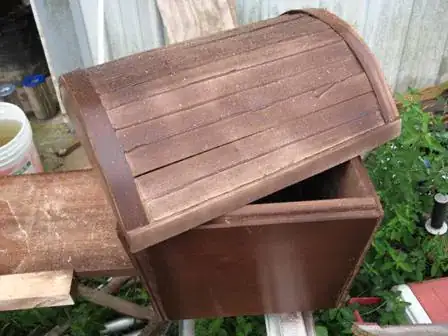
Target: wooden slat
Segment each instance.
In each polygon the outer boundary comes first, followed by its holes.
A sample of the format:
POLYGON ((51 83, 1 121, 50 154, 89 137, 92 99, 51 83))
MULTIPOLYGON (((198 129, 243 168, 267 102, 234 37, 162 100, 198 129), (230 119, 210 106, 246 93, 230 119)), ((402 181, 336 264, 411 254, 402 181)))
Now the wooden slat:
MULTIPOLYGON (((178 111, 182 111, 199 104, 237 92, 246 90, 292 74, 301 69, 296 66, 300 61, 305 59, 300 53, 335 43, 341 40, 339 36, 330 30, 326 31, 307 37, 306 42, 303 38, 291 41, 297 43, 283 42, 276 46, 269 46, 253 52, 233 58, 229 58, 209 68, 210 73, 204 72, 202 67, 181 75, 179 80, 172 82, 173 76, 169 78, 164 77, 154 81, 134 87, 133 95, 138 99, 128 104, 122 105, 107 112, 114 128, 119 129, 134 125, 178 111), (275 60, 285 62, 285 66, 279 71, 275 60), (254 76, 252 81, 243 80, 250 76, 254 76), (169 80, 168 87, 163 86, 169 80), (199 78, 196 82, 193 78, 199 78), (290 57, 288 61, 284 59, 290 57)), ((306 59, 312 61, 303 71, 311 69, 318 61, 307 55, 306 59)), ((325 61, 329 64, 337 60, 333 57, 325 61)), ((113 96, 119 100, 124 98, 120 95, 113 96)), ((318 58, 315 51, 311 56, 318 58)), ((333 49, 329 49, 326 53, 330 53, 333 49)))
MULTIPOLYGON (((341 62, 329 64, 327 68, 317 68, 300 74, 274 81, 270 83, 220 98, 160 118, 118 131, 117 136, 122 143, 124 150, 128 152, 133 149, 160 141, 173 136, 187 132, 200 127, 212 124, 228 117, 266 108, 287 99, 332 83, 336 81, 343 81, 351 76, 358 74, 362 71, 355 58, 349 58, 341 62), (277 95, 272 95, 273 90, 277 95)), ((194 94, 190 97, 199 97, 194 94)))
MULTIPOLYGON (((325 31, 330 29, 328 25, 316 20, 311 22, 305 22, 298 26, 297 22, 289 22, 280 27, 271 27, 269 32, 264 32, 243 38, 238 34, 239 40, 230 39, 226 43, 217 41, 198 50, 180 50, 176 53, 170 53, 165 58, 154 61, 153 68, 143 70, 149 78, 144 83, 135 83, 130 86, 123 86, 118 90, 100 95, 104 107, 110 109, 168 90, 186 86, 199 81, 223 75, 254 65, 294 53, 290 48, 285 51, 287 55, 268 53, 270 49, 265 47, 287 41, 284 46, 289 47, 295 39, 325 31), (153 79, 150 72, 157 72, 158 76, 153 79), (265 52, 269 58, 265 59, 259 54, 265 52), (162 72, 167 66, 169 71, 162 72), (255 52, 260 48, 260 52, 255 52)), ((323 40, 323 36, 321 35, 314 40, 309 40, 310 46, 307 45, 308 41, 298 41, 296 54, 331 42, 323 40)), ((333 39, 339 39, 336 33, 332 32, 333 39)), ((144 57, 150 57, 150 53, 144 57)), ((93 77, 94 83, 96 77, 93 77)))
POLYGON ((390 88, 386 82, 379 63, 375 56, 352 26, 351 26, 334 15, 324 10, 318 9, 311 9, 304 11, 315 17, 330 25, 337 33, 341 35, 354 54, 358 59, 368 78, 377 97, 385 122, 393 122, 399 118, 398 112, 393 99, 390 88))
POLYGON ((0 232, 0 274, 34 272, 56 270, 71 268, 80 275, 117 275, 136 274, 115 232, 116 221, 100 183, 99 177, 95 172, 91 171, 0 177, 0 223, 2 228, 0 232))
MULTIPOLYGON (((310 114, 308 118, 301 118, 269 133, 269 137, 253 139, 252 143, 246 144, 243 148, 250 153, 247 160, 240 159, 235 162, 230 162, 230 168, 219 170, 215 173, 207 169, 209 175, 182 188, 146 203, 147 212, 155 219, 166 217, 216 197, 220 194, 227 194, 245 185, 261 181, 264 176, 272 174, 299 161, 304 159, 368 130, 368 125, 377 126, 384 123, 372 94, 368 94, 345 104, 341 104, 337 109, 324 110, 320 113, 310 114), (257 148, 265 149, 267 145, 262 145, 261 139, 269 142, 269 138, 276 146, 274 150, 260 153, 257 148), (358 111, 366 111, 360 116, 358 111)), ((220 148, 227 148, 230 154, 234 148, 237 153, 239 148, 230 146, 220 148)), ((227 161, 227 156, 224 152, 222 157, 227 161)), ((201 169, 200 165, 195 169, 201 169)))
MULTIPOLYGON (((270 83, 220 98, 150 121, 131 127, 117 131, 117 136, 122 143, 124 150, 128 152, 133 149, 159 141, 218 121, 231 116, 265 108, 275 103, 305 92, 330 84, 334 81, 342 81, 353 75, 359 74, 361 70, 355 58, 349 58, 341 62, 329 64, 327 68, 317 68, 291 77, 287 77, 270 83), (278 93, 275 95, 271 95, 272 90, 278 93)), ((192 93, 191 97, 199 97, 192 93)))
POLYGON ((0 311, 6 311, 24 309, 70 305, 74 304, 74 299, 71 297, 73 270, 60 270, 58 271, 42 272, 18 274, 4 275, 0 275, 0 311))
POLYGON ((126 154, 126 157, 132 172, 136 176, 185 158, 201 153, 262 131, 271 127, 277 127, 280 123, 285 123, 305 115, 342 102, 353 97, 371 91, 370 85, 365 75, 360 74, 332 84, 323 86, 302 94, 292 95, 265 108, 244 113, 177 135, 156 143, 140 147, 126 154))
POLYGON ((232 0, 187 0, 183 1, 171 0, 158 0, 157 2, 168 37, 169 41, 182 41, 218 32, 224 30, 236 27, 236 15, 234 6, 231 6, 232 0))
MULTIPOLYGON (((91 68, 91 72, 94 76, 94 82, 97 89, 98 93, 103 94, 114 91, 118 88, 145 82, 149 75, 149 79, 154 79, 175 72, 186 69, 186 64, 177 63, 164 63, 160 60, 172 60, 169 55, 175 50, 188 50, 191 54, 192 59, 198 59, 200 55, 209 42, 216 41, 218 46, 220 42, 242 35, 250 34, 259 30, 263 30, 280 23, 297 20, 303 20, 303 22, 310 22, 310 20, 302 15, 301 17, 279 17, 266 24, 266 22, 261 22, 236 30, 235 29, 226 31, 213 35, 181 43, 174 44, 167 47, 153 50, 149 52, 137 54, 130 58, 125 58, 113 61, 109 63, 91 68), (155 63, 163 67, 159 68, 154 67, 155 63), (142 68, 148 70, 148 73, 142 72, 142 68), (128 70, 123 74, 123 69, 128 70)), ((198 67, 201 63, 195 65, 198 67)), ((206 57, 203 61, 207 61, 206 57)))
POLYGON ((365 111, 377 111, 377 106, 372 94, 365 96, 354 101, 343 104, 336 110, 329 108, 321 111, 287 123, 277 128, 272 128, 268 130, 215 149, 144 175, 135 180, 142 200, 149 200, 163 196, 185 187, 194 182, 255 158, 280 148, 294 141, 319 133, 331 126, 331 122, 342 115, 342 122, 356 118, 358 114, 345 110, 359 105, 365 111), (318 120, 318 124, 310 128, 311 122, 318 120), (189 167, 195 167, 195 169, 186 169, 189 167))
POLYGON ((114 310, 122 314, 134 317, 135 318, 145 320, 152 320, 156 318, 153 308, 151 306, 145 307, 136 304, 132 302, 126 300, 119 297, 116 297, 97 289, 90 288, 86 286, 79 284, 76 289, 78 294, 88 301, 114 310))

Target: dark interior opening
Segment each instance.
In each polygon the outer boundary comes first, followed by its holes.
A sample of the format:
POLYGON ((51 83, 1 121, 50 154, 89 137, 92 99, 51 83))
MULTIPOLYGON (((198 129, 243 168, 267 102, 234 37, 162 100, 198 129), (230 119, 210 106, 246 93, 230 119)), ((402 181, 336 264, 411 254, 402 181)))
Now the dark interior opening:
POLYGON ((253 204, 280 203, 319 200, 353 197, 360 197, 367 196, 368 192, 364 183, 359 177, 359 173, 353 162, 349 161, 342 164, 283 189, 258 200, 252 203, 253 204))

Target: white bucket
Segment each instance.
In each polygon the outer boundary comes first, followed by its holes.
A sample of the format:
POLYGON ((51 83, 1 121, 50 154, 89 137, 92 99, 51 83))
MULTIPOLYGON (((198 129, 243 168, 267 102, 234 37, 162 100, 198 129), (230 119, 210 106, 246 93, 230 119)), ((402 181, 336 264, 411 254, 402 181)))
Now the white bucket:
POLYGON ((0 102, 0 175, 17 175, 42 172, 43 168, 37 151, 33 142, 31 126, 24 112, 18 106, 4 102, 0 102))

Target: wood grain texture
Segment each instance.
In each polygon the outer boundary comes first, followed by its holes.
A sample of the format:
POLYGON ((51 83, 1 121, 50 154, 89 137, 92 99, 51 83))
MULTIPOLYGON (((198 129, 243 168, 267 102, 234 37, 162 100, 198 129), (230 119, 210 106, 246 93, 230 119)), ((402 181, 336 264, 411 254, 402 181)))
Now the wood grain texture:
POLYGON ((113 212, 101 187, 99 175, 90 169, 89 171, 0 177, 0 223, 2 228, 0 232, 0 274, 12 274, 68 269, 73 269, 79 276, 97 276, 136 274, 115 233, 116 221, 113 212))
MULTIPOLYGON (((112 62, 94 67, 90 70, 93 74, 92 79, 99 94, 101 95, 113 92, 124 87, 139 84, 162 76, 166 76, 189 68, 189 64, 193 62, 198 62, 196 66, 204 65, 213 60, 218 60, 223 58, 215 52, 210 52, 219 47, 219 42, 234 38, 240 35, 244 36, 270 27, 276 24, 284 23, 298 19, 294 18, 280 17, 272 20, 269 24, 261 22, 235 29, 229 30, 215 34, 175 44, 162 48, 152 50, 148 52, 138 54, 133 56, 112 61, 112 62), (172 52, 181 49, 189 50, 188 54, 179 55, 178 53, 172 52), (127 69, 126 73, 121 69, 127 69)), ((304 22, 311 22, 304 18, 304 22)), ((224 57, 229 55, 225 53, 224 57)))
POLYGON ((383 116, 386 122, 390 122, 395 120, 399 117, 397 109, 389 87, 385 79, 379 63, 375 56, 357 32, 353 28, 353 27, 329 12, 321 9, 311 9, 304 11, 328 24, 337 32, 342 36, 357 58, 364 70, 378 99, 379 104, 383 112, 383 116))
MULTIPOLYGON (((339 40, 338 36, 321 35, 314 37, 309 41, 310 45, 304 44, 303 36, 317 34, 330 28, 320 22, 311 22, 306 17, 300 21, 286 22, 282 24, 282 30, 276 29, 269 26, 246 34, 240 34, 228 39, 218 39, 195 48, 178 49, 176 45, 166 48, 169 52, 159 58, 153 56, 154 60, 151 65, 152 69, 144 70, 148 75, 148 80, 141 82, 132 83, 112 92, 101 94, 101 99, 106 109, 114 109, 138 99, 144 99, 151 96, 178 88, 183 88, 189 85, 245 69, 260 64, 268 63, 277 59, 312 49, 339 40), (283 54, 274 53, 272 46, 279 43, 283 54), (295 43, 302 47, 291 48, 296 37, 299 43, 295 43), (154 75, 151 71, 160 74, 153 79, 154 75), (198 53, 203 56, 198 58, 198 53)), ((118 128, 123 127, 119 123, 118 128)), ((94 84, 97 79, 93 78, 94 84)), ((118 113, 123 110, 119 108, 118 113)))
MULTIPOLYGON (((317 119, 326 121, 326 125, 320 125, 315 129, 309 129, 307 135, 317 134, 327 127, 339 117, 347 119, 359 117, 360 110, 364 108, 362 104, 347 106, 345 108, 358 108, 347 115, 331 111, 344 108, 335 105, 349 99, 369 92, 371 88, 364 74, 343 79, 336 83, 330 83, 301 94, 289 94, 285 88, 286 97, 282 99, 282 93, 279 100, 274 100, 272 104, 257 109, 247 110, 228 118, 224 118, 220 120, 162 140, 155 143, 140 147, 126 154, 127 161, 135 177, 182 160, 188 162, 190 157, 194 160, 196 156, 209 151, 232 148, 236 142, 261 137, 267 132, 271 134, 276 131, 283 134, 271 140, 265 135, 264 142, 259 142, 258 146, 262 144, 267 147, 274 146, 278 138, 285 136, 291 140, 295 135, 294 130, 288 130, 291 124, 314 126, 317 119), (276 114, 276 118, 271 117, 276 114)), ((376 100, 372 93, 369 99, 364 100, 366 111, 372 111, 372 105, 377 110, 376 100)), ((251 144, 251 141, 245 141, 244 144, 251 144)), ((347 104, 339 104, 343 107, 347 104)), ((247 97, 243 104, 247 102, 247 97)))
POLYGON ((363 167, 352 163, 335 168, 339 170, 334 174, 330 170, 312 178, 311 184, 302 185, 305 191, 312 187, 317 193, 312 201, 290 198, 290 195, 301 195, 301 183, 284 198, 285 203, 272 203, 249 205, 240 210, 148 248, 157 282, 165 285, 159 287, 164 308, 170 319, 222 316, 303 311, 336 306, 345 294, 363 251, 382 215, 381 209, 376 202, 376 196, 366 174, 357 170, 363 167), (356 180, 360 188, 348 190, 347 199, 332 198, 326 193, 329 189, 339 190, 339 184, 350 182, 356 176, 362 176, 362 180, 356 180), (328 218, 328 213, 337 214, 342 209, 340 217, 328 218))
MULTIPOLYGON (((107 112, 115 129, 121 129, 170 114, 187 110, 201 104, 222 98, 282 79, 317 67, 325 54, 320 55, 315 52, 308 55, 301 55, 303 51, 308 51, 338 42, 340 38, 327 29, 306 39, 306 44, 303 38, 291 42, 302 42, 298 46, 293 43, 282 43, 278 45, 263 47, 255 52, 227 59, 212 66, 206 66, 182 72, 178 75, 166 77, 123 90, 128 92, 142 100, 127 103, 129 99, 124 92, 108 96, 108 101, 102 98, 105 104, 121 105, 107 112), (280 70, 276 61, 281 61, 286 66, 280 70), (287 59, 279 58, 279 51, 286 57, 291 56, 287 59), (247 81, 246 76, 253 76, 254 81, 247 81), (306 59, 310 64, 301 64, 306 59), (320 58, 315 61, 313 57, 320 58), (177 79, 177 84, 172 82, 177 79), (146 113, 149 109, 150 114, 146 113)), ((341 60, 333 55, 327 55, 326 61, 330 63, 341 60)), ((328 52, 335 50, 331 48, 328 52)), ((348 55, 339 55, 339 57, 348 55)))
POLYGON ((236 16, 234 0, 188 0, 184 1, 168 0, 158 0, 157 2, 167 34, 170 43, 183 41, 233 28, 235 27, 236 16))
POLYGON ((205 222, 311 175, 306 167, 311 166, 318 173, 353 157, 398 135, 398 115, 392 99, 375 59, 350 26, 324 10, 295 13, 191 42, 172 46, 91 69, 79 71, 64 76, 61 82, 70 114, 77 120, 78 128, 93 162, 97 162, 125 239, 132 253, 186 231, 205 222), (136 73, 132 68, 137 66, 147 70, 136 73))
POLYGON ((71 295, 73 270, 58 270, 58 271, 27 273, 4 275, 0 275, 0 311, 5 311, 46 307, 62 306, 75 304, 71 295))

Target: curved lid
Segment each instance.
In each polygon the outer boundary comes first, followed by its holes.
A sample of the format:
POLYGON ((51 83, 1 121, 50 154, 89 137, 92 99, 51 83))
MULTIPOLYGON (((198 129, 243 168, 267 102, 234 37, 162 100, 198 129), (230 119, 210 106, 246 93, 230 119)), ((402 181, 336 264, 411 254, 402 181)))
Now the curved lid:
POLYGON ((400 130, 398 114, 380 69, 371 52, 347 24, 325 11, 308 10, 293 13, 202 38, 135 55, 85 70, 79 70, 61 77, 61 90, 65 106, 71 116, 92 160, 100 168, 104 183, 130 250, 135 252, 176 235, 292 184, 344 162, 397 136, 400 130))

